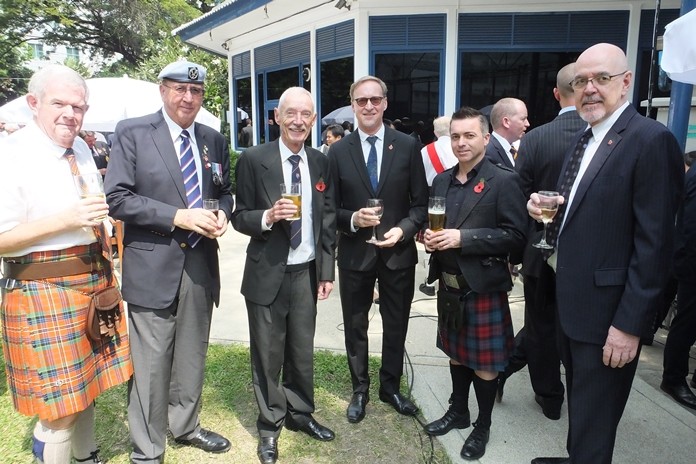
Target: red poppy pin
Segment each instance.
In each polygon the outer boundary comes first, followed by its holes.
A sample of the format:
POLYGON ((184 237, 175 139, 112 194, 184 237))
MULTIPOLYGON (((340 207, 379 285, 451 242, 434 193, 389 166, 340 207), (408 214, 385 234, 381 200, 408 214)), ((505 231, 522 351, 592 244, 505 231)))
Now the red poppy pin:
POLYGON ((474 192, 477 193, 477 194, 482 192, 484 188, 485 184, 485 180, 484 178, 480 178, 478 183, 474 186, 474 192))
POLYGON ((324 192, 326 188, 326 185, 323 179, 323 177, 321 177, 315 186, 316 190, 320 192, 324 192))

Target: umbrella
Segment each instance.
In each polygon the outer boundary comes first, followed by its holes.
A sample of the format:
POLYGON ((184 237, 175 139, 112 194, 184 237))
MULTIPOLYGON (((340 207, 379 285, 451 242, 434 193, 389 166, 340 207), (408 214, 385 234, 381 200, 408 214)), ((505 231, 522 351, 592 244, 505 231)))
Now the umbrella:
MULTIPOLYGON (((86 80, 89 91, 89 103, 90 107, 85 116, 82 127, 86 130, 113 132, 117 123, 124 119, 136 117, 156 112, 162 107, 162 102, 157 84, 126 77, 120 78, 95 78, 86 80)), ((25 123, 32 119, 32 114, 24 97, 20 97, 0 107, 0 119, 10 122, 25 123)), ((220 131, 220 120, 202 107, 197 116, 196 121, 220 131)))
POLYGON ((336 124, 341 124, 346 121, 353 123, 354 119, 354 113, 352 107, 349 105, 337 109, 332 111, 328 114, 321 120, 323 125, 336 124))
POLYGON ((663 38, 663 48, 662 57, 660 65, 672 80, 679 82, 690 84, 696 84, 696 46, 694 46, 693 32, 696 27, 696 8, 688 13, 680 17, 666 26, 663 38))

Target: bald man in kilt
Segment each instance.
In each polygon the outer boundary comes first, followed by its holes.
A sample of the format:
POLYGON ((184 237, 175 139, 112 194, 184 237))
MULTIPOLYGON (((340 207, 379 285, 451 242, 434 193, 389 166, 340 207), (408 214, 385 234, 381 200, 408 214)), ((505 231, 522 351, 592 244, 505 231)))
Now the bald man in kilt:
POLYGON ((461 458, 475 461, 483 456, 489 439, 492 411, 495 401, 498 373, 504 370, 513 347, 513 331, 507 293, 513 287, 508 267, 508 255, 524 248, 527 223, 525 201, 516 173, 509 168, 494 164, 485 157, 485 148, 490 138, 487 120, 478 110, 463 108, 453 114, 450 126, 450 135, 453 151, 459 163, 435 177, 432 187, 432 195, 446 198, 445 227, 435 232, 433 222, 425 235, 426 249, 432 252, 429 282, 439 281, 437 346, 450 357, 450 370, 453 388, 448 411, 439 419, 426 425, 424 430, 431 435, 444 435, 454 428, 464 429, 471 425, 468 403, 470 386, 473 382, 478 406, 478 418, 461 451, 461 458))
POLYGON ((6 373, 15 408, 22 414, 39 417, 33 432, 32 451, 38 462, 48 464, 69 464, 73 456, 76 462, 101 463, 94 433, 94 400, 107 389, 127 381, 132 372, 125 318, 116 321, 115 335, 93 342, 86 335, 88 308, 92 294, 115 283, 104 221, 108 212, 104 196, 81 198, 73 178, 77 174, 99 173, 85 142, 77 137, 87 105, 88 91, 83 77, 63 65, 50 65, 35 73, 30 82, 27 101, 33 113, 33 121, 24 128, 0 142, 0 197, 4 203, 0 211, 0 255, 2 259, 2 303, 0 310, 6 373))

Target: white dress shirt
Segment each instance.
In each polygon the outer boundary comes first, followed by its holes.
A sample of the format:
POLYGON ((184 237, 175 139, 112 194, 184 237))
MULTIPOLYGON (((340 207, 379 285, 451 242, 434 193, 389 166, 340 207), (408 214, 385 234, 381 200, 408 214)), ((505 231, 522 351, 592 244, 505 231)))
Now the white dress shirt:
MULTIPOLYGON (((68 160, 63 156, 66 149, 55 144, 33 121, 26 126, 11 137, 3 138, 0 142, 0 196, 2 203, 0 210, 0 233, 10 230, 20 224, 39 220, 62 212, 74 205, 81 199, 75 184, 68 160)), ((91 226, 63 232, 44 239, 37 243, 20 249, 7 251, 3 256, 22 256, 32 252, 51 250, 60 250, 79 245, 86 245, 97 241, 91 226)), ((72 144, 79 171, 83 174, 98 172, 87 144, 78 136, 72 144)))

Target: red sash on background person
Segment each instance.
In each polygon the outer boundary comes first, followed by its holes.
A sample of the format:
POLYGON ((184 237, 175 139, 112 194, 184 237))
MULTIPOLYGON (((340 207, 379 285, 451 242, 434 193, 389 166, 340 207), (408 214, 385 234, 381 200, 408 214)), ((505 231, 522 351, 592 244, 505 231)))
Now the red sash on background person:
MULTIPOLYGON (((437 174, 441 173, 445 170, 440 160, 435 147, 435 141, 425 146, 431 163, 437 174)), ((421 229, 416 235, 415 240, 420 243, 424 243, 424 237, 425 229, 421 229)))

